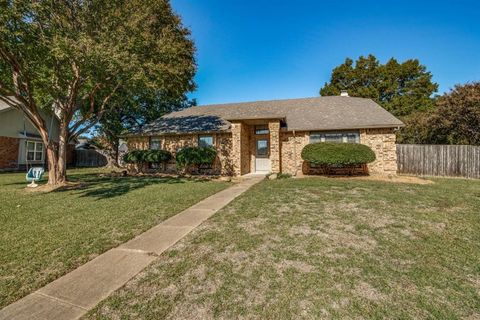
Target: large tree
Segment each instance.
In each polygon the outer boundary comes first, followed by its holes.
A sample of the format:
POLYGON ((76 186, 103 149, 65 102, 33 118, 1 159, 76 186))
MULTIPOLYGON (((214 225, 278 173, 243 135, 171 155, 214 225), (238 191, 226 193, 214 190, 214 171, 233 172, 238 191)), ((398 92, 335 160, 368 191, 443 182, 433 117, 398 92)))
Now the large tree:
POLYGON ((381 64, 375 56, 370 55, 367 57, 360 56, 354 63, 352 59, 347 58, 344 63, 333 69, 330 81, 323 86, 320 90, 321 96, 339 95, 342 90, 347 90, 350 96, 370 98, 374 100, 391 113, 397 116, 405 116, 417 110, 427 110, 431 108, 433 104, 431 97, 438 89, 438 85, 432 81, 432 76, 420 62, 416 59, 405 60, 402 64, 392 58, 385 64, 381 64))
POLYGON ((108 0, 30 1, 0 0, 0 99, 23 112, 28 119, 36 126, 47 149, 49 184, 57 185, 66 182, 66 149, 67 143, 95 125, 110 108, 117 92, 134 92, 140 88, 157 92, 167 96, 177 96, 194 89, 193 77, 196 69, 194 58, 194 45, 190 38, 189 30, 183 26, 179 17, 173 13, 168 0, 108 0), (58 144, 52 139, 43 115, 49 112, 59 120, 59 139, 58 144))
POLYGON ((456 85, 452 91, 441 96, 436 99, 436 107, 428 112, 415 113, 406 118, 405 121, 407 126, 400 131, 399 137, 399 141, 403 143, 449 144, 465 144, 480 145, 480 81, 463 85, 456 85))
POLYGON ((195 105, 196 100, 189 100, 185 94, 183 93, 172 96, 166 96, 158 92, 141 89, 136 92, 130 92, 130 93, 119 91, 110 103, 113 106, 105 113, 95 131, 94 142, 105 151, 107 152, 110 159, 110 164, 114 166, 118 166, 119 146, 119 139, 122 134, 133 131, 140 130, 146 124, 160 117, 165 114, 195 105))

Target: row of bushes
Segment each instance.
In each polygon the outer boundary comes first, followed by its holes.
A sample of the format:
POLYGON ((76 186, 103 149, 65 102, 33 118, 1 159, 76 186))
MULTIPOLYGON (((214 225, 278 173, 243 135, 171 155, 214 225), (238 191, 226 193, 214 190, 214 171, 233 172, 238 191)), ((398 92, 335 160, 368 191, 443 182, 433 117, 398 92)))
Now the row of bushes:
MULTIPOLYGON (((303 159, 311 164, 323 166, 336 167, 346 167, 370 163, 375 160, 375 154, 372 149, 365 145, 354 143, 327 143, 323 142, 306 145, 303 149, 301 155, 303 159)), ((178 151, 175 159, 178 170, 187 169, 193 167, 197 169, 205 165, 212 165, 217 155, 216 149, 212 147, 185 147, 178 151)), ((173 157, 171 153, 165 150, 133 150, 124 155, 124 162, 131 164, 142 165, 147 163, 158 164, 165 164, 170 161, 173 157)))
MULTIPOLYGON (((216 149, 212 147, 186 147, 179 150, 176 154, 176 164, 178 169, 183 169, 191 167, 199 167, 203 165, 212 165, 217 155, 216 149)), ((163 150, 132 150, 124 155, 123 159, 125 163, 139 165, 141 166, 148 163, 153 164, 167 164, 173 157, 169 151, 163 150)))

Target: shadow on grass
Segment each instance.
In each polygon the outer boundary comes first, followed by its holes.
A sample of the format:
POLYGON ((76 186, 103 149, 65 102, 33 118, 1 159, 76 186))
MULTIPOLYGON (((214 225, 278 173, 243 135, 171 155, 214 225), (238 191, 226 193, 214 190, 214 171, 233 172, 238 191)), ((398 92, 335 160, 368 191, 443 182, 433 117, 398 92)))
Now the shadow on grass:
POLYGON ((60 192, 73 191, 80 195, 80 197, 92 197, 98 199, 107 199, 121 196, 129 192, 147 187, 148 186, 162 184, 180 184, 188 182, 199 183, 209 181, 205 179, 186 178, 166 177, 99 177, 98 174, 89 174, 81 176, 79 175, 68 180, 75 182, 78 184, 68 185, 57 189, 52 192, 60 192))
MULTIPOLYGON (((149 176, 103 176, 99 173, 77 173, 68 175, 69 184, 55 189, 46 191, 47 193, 51 192, 56 193, 67 192, 71 192, 82 197, 90 197, 98 199, 107 199, 121 196, 129 192, 147 187, 153 185, 164 184, 169 185, 173 184, 192 183, 200 183, 209 181, 208 179, 191 177, 171 177, 149 176)), ((6 186, 17 186, 26 187, 29 182, 19 181, 2 184, 6 186)), ((45 186, 47 182, 46 178, 39 182, 39 186, 45 186)))

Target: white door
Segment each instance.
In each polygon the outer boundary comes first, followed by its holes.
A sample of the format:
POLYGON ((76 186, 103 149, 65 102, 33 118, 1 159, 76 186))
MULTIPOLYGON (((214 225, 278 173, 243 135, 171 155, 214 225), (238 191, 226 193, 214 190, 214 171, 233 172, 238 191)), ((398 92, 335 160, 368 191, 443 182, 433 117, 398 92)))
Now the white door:
POLYGON ((256 149, 255 168, 255 172, 264 173, 270 172, 271 170, 271 166, 269 156, 269 143, 268 139, 257 139, 256 142, 256 149))

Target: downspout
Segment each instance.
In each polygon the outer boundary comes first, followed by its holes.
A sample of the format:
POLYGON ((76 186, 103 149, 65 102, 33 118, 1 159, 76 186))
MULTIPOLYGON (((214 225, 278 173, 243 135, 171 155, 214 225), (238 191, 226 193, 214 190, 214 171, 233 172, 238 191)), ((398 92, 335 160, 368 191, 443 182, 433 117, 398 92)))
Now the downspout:
POLYGON ((293 143, 294 160, 294 168, 295 166, 294 174, 295 178, 297 176, 297 172, 298 170, 297 165, 297 161, 296 144, 296 135, 295 130, 293 130, 294 144, 293 143))

